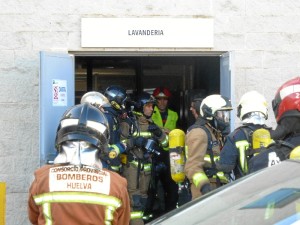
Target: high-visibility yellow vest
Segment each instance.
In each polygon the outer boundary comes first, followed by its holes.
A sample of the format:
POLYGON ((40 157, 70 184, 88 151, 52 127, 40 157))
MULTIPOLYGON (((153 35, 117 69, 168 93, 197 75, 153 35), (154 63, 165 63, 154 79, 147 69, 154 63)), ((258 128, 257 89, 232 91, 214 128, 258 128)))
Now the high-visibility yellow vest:
POLYGON ((177 120, 178 120, 178 116, 177 112, 173 111, 169 109, 167 109, 168 115, 166 123, 163 126, 163 124, 160 112, 157 106, 155 106, 154 109, 154 113, 152 115, 152 119, 154 123, 160 127, 162 127, 166 128, 170 130, 172 130, 176 128, 177 120))

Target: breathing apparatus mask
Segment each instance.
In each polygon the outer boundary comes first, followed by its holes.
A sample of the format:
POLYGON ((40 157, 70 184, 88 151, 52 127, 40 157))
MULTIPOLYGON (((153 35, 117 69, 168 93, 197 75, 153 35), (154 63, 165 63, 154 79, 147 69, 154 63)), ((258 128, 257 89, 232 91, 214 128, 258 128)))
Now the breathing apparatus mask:
POLYGON ((61 146, 60 151, 58 155, 55 159, 54 162, 55 164, 60 163, 68 163, 74 165, 78 165, 80 166, 85 165, 97 168, 102 169, 102 164, 98 156, 99 152, 99 150, 89 143, 85 141, 65 141, 61 146))
POLYGON ((230 111, 217 111, 214 116, 213 114, 214 121, 214 127, 218 130, 224 135, 226 135, 230 133, 230 111))

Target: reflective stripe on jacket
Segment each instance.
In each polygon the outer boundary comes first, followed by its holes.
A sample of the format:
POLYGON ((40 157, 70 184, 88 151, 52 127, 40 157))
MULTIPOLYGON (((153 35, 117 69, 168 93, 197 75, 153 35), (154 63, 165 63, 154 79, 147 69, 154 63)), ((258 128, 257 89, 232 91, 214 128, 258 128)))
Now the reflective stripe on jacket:
POLYGON ((113 225, 120 224, 129 224, 130 218, 130 203, 127 188, 127 180, 116 173, 109 171, 105 169, 101 170, 86 166, 81 167, 72 165, 47 165, 42 167, 35 172, 35 179, 30 188, 28 203, 28 218, 32 224, 62 225, 67 224, 77 225, 88 224, 109 224, 113 225))
MULTIPOLYGON (((200 190, 205 183, 209 183, 209 179, 205 179, 204 176, 199 176, 199 174, 205 174, 205 169, 211 167, 211 163, 206 162, 205 159, 208 155, 207 149, 208 147, 208 138, 206 133, 204 129, 200 128, 192 128, 186 135, 185 143, 186 145, 186 154, 187 160, 184 168, 185 174, 192 183, 200 190)), ((219 156, 220 152, 220 145, 211 146, 214 156, 219 156)), ((216 142, 216 137, 212 132, 210 127, 206 126, 211 133, 212 141, 216 142)))
POLYGON ((240 140, 242 141, 237 141, 235 144, 239 152, 239 164, 241 169, 244 174, 248 174, 248 160, 247 156, 246 151, 250 146, 250 143, 246 140, 240 140))
POLYGON ((105 219, 104 224, 110 225, 113 219, 113 214, 115 213, 116 209, 120 207, 123 203, 118 198, 101 194, 90 193, 76 192, 53 192, 49 193, 46 193, 34 196, 34 200, 36 204, 42 206, 43 212, 45 219, 45 223, 48 225, 53 225, 53 219, 51 213, 51 208, 54 203, 78 203, 87 204, 100 205, 105 207, 105 219))
MULTIPOLYGON (((167 109, 168 114, 166 123, 163 126, 163 123, 161 115, 159 110, 157 106, 154 107, 154 112, 152 115, 152 119, 155 124, 162 128, 166 128, 168 131, 167 133, 176 128, 178 117, 178 116, 177 112, 173 111, 169 109, 167 109)), ((168 141, 167 139, 163 146, 168 146, 168 141)), ((169 148, 168 147, 164 147, 164 150, 168 151, 169 148)), ((168 138, 168 135, 167 136, 168 138)))

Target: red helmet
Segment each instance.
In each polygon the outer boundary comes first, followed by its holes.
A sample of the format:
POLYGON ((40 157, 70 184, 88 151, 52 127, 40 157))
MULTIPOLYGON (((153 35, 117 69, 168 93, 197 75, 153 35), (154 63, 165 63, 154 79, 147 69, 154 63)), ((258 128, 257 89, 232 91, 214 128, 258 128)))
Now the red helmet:
POLYGON ((153 96, 156 98, 162 97, 160 98, 167 98, 171 97, 171 93, 169 89, 164 87, 158 87, 153 91, 153 96))
POLYGON ((273 111, 276 118, 277 123, 279 123, 282 118, 286 117, 295 116, 300 117, 300 77, 296 77, 284 83, 277 91, 274 99, 272 102, 273 111))

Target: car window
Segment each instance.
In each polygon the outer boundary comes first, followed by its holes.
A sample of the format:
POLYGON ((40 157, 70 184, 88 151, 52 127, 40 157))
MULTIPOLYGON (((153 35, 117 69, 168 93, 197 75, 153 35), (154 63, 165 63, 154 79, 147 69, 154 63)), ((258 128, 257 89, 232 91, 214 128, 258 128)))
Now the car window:
POLYGON ((229 225, 280 224, 286 221, 290 221, 300 219, 300 195, 299 191, 300 185, 300 161, 287 160, 278 165, 265 169, 244 177, 208 195, 190 202, 179 208, 155 220, 148 224, 179 225, 201 224, 210 225, 217 225, 215 224, 229 225))

